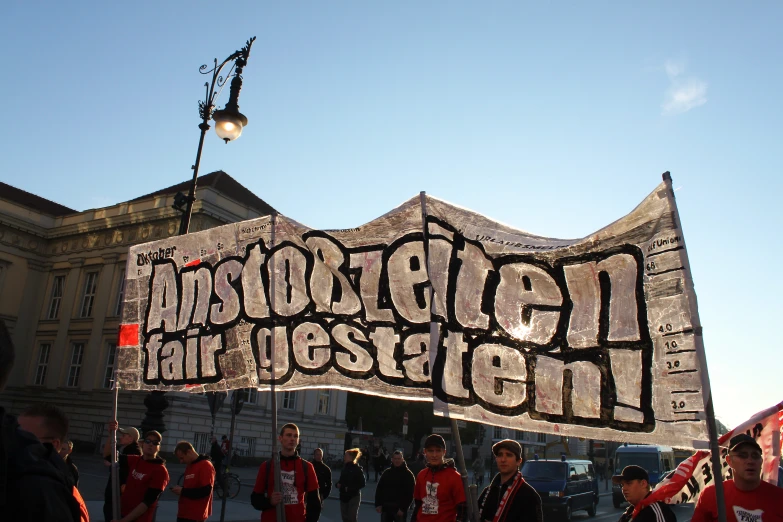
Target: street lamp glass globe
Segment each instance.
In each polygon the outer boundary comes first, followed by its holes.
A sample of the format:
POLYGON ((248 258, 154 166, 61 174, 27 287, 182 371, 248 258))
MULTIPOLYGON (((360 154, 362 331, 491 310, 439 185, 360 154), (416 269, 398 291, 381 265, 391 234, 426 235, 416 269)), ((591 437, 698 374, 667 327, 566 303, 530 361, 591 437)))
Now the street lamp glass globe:
POLYGON ((215 129, 218 136, 226 142, 237 139, 241 135, 243 128, 243 123, 239 118, 230 116, 223 116, 220 120, 216 121, 215 129))

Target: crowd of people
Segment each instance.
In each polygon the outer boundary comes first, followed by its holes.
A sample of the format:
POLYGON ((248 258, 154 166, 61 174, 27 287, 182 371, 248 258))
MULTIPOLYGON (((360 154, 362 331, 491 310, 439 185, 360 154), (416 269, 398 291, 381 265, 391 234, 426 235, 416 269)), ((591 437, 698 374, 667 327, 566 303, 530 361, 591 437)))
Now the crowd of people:
MULTIPOLYGON (((39 402, 25 408, 15 417, 0 407, 0 512, 4 520, 24 522, 89 522, 89 514, 79 490, 79 472, 71 457, 73 443, 68 439, 69 419, 59 407, 39 402)), ((199 454, 189 441, 179 441, 174 448, 174 457, 185 466, 182 484, 171 486, 166 462, 159 455, 163 435, 156 430, 145 430, 143 434, 135 427, 120 427, 115 418, 108 422, 110 435, 102 451, 108 466, 116 459, 119 496, 119 507, 112 503, 112 473, 105 489, 104 516, 105 522, 153 522, 161 493, 168 488, 178 499, 176 522, 206 521, 212 514, 213 492, 232 449, 227 438, 212 438, 209 455, 199 454), (117 435, 118 453, 113 456, 111 441, 117 435)), ((423 446, 424 467, 415 474, 409 469, 402 453, 396 450, 389 457, 382 448, 374 454, 377 480, 374 503, 381 522, 466 522, 467 502, 463 480, 452 459, 446 458, 446 443, 442 436, 434 434, 427 437, 423 446)), ((252 506, 261 512, 260 522, 277 522, 284 512, 286 522, 317 522, 333 484, 333 476, 320 448, 314 451, 312 463, 299 456, 300 430, 291 422, 279 429, 279 454, 260 465, 250 499, 252 506)), ((761 480, 762 449, 753 437, 743 433, 731 438, 726 456, 732 478, 723 482, 727 522, 783 522, 783 490, 761 480)), ((498 471, 478 498, 479 520, 483 522, 542 522, 544 517, 540 495, 521 477, 522 447, 514 440, 501 440, 491 447, 498 471)), ((637 466, 628 466, 612 479, 630 505, 617 522, 676 522, 676 516, 669 506, 652 498, 648 472, 637 466)), ((342 522, 357 522, 362 493, 368 478, 360 462, 364 452, 357 447, 344 452, 342 471, 333 485, 338 492, 342 522)), ((718 522, 718 513, 715 486, 710 486, 701 493, 691 521, 695 522, 718 522)), ((0 319, 0 391, 4 388, 13 360, 13 348, 5 325, 0 319)), ((484 463, 478 458, 472 465, 475 477, 484 477, 484 463)))

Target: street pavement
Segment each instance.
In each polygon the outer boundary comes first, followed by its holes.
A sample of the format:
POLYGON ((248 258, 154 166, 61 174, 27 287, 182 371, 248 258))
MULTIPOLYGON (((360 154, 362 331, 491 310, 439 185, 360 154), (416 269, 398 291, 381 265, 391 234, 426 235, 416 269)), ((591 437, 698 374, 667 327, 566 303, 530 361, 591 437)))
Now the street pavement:
MULTIPOLYGON (((85 500, 92 522, 99 522, 104 520, 102 511, 104 491, 110 470, 99 456, 75 454, 73 458, 80 471, 80 479, 79 490, 85 500)), ((224 520, 235 522, 259 522, 261 513, 250 505, 250 495, 256 478, 257 468, 241 467, 232 467, 231 472, 239 476, 241 484, 240 492, 235 499, 227 500, 224 520)), ((608 481, 600 482, 600 495, 599 510, 596 517, 591 518, 584 512, 574 512, 573 517, 574 522, 608 522, 617 520, 625 507, 617 509, 612 506, 610 485, 608 481)), ((370 479, 362 492, 362 502, 359 513, 359 522, 380 522, 380 517, 374 509, 374 497, 377 484, 373 479, 375 474, 371 472, 370 479)), ((166 490, 160 497, 156 518, 157 522, 176 521, 178 497, 166 490)), ((339 501, 337 499, 337 492, 333 489, 331 496, 324 503, 324 507, 319 522, 341 522, 339 501)), ((174 485, 179 477, 184 471, 185 465, 170 461, 166 463, 170 476, 170 484, 174 485)), ((689 522, 693 509, 693 504, 683 506, 674 506, 678 522, 689 522)), ((215 498, 213 506, 213 514, 209 521, 220 521, 222 499, 215 498)), ((339 477, 339 470, 332 474, 335 483, 339 477)), ((488 484, 490 474, 486 473, 483 485, 488 484)), ((468 473, 473 484, 472 472, 468 473)))

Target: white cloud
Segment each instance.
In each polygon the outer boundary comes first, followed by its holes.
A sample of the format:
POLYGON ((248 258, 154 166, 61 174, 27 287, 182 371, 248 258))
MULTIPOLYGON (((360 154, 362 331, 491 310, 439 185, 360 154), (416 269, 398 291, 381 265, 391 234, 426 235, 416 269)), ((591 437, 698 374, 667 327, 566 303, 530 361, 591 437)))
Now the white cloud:
POLYGON ((707 102, 706 91, 707 93, 707 83, 695 76, 683 77, 686 68, 684 63, 671 60, 667 60, 664 66, 665 71, 669 79, 670 85, 666 92, 664 101, 662 107, 664 114, 676 114, 686 112, 696 107, 703 105, 707 102))

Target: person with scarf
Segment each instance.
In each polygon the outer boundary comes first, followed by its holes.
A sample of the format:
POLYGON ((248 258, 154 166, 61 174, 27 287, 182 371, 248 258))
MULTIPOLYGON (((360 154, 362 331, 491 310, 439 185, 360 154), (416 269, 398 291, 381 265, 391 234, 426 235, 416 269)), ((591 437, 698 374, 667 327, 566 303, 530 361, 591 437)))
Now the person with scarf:
POLYGON ((521 454, 522 450, 521 445, 515 440, 506 439, 494 444, 492 449, 499 472, 484 490, 479 499, 480 520, 488 522, 543 522, 542 502, 536 490, 524 480, 519 469, 522 462, 521 454))
POLYGON ((466 498, 461 476, 456 469, 452 459, 445 459, 445 441, 440 435, 434 434, 427 437, 424 444, 426 467, 419 472, 416 478, 414 493, 414 506, 411 522, 460 522, 466 519, 466 498))
POLYGON ((358 463, 362 453, 359 447, 345 451, 344 456, 344 465, 337 486, 339 494, 341 517, 343 522, 357 522, 358 518, 358 512, 361 500, 361 494, 360 490, 366 486, 365 472, 358 463))
POLYGON ((644 468, 634 465, 629 465, 624 468, 620 475, 613 475, 612 480, 613 484, 621 484, 623 496, 631 505, 620 517, 619 522, 663 522, 676 522, 676 516, 666 503, 647 500, 651 490, 648 473, 644 468))

